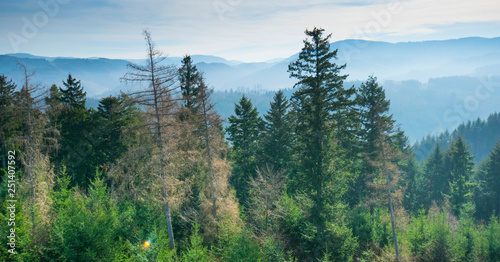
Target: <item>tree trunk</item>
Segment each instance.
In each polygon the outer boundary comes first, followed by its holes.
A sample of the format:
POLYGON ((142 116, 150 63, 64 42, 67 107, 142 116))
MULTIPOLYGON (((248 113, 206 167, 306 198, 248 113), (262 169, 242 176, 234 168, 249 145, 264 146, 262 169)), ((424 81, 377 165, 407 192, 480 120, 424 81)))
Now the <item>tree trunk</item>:
MULTIPOLYGON (((162 191, 163 198, 164 204, 164 210, 167 224, 167 228, 169 240, 170 249, 173 250, 175 249, 175 245, 173 231, 171 222, 171 218, 169 205, 168 200, 168 193, 166 181, 165 162, 165 154, 163 148, 163 143, 161 127, 160 118, 159 107, 158 102, 159 96, 157 88, 158 88, 155 77, 155 73, 156 72, 152 71, 152 84, 154 95, 154 102, 156 118, 156 123, 158 144, 160 153, 160 158, 161 176, 163 184, 162 191)), ((150 56, 151 68, 154 68, 153 61, 152 52, 150 52, 150 56)))
POLYGON ((218 234, 217 218, 216 195, 215 183, 215 179, 212 168, 212 160, 209 139, 209 124, 207 114, 207 109, 206 100, 205 102, 206 97, 202 98, 203 113, 205 129, 205 143, 207 150, 207 162, 209 171, 210 187, 210 197, 212 201, 212 214, 214 219, 216 223, 216 231, 218 234))
POLYGON ((395 247, 397 261, 401 260, 400 259, 400 256, 397 237, 395 225, 394 213, 392 200, 391 193, 389 176, 388 171, 386 167, 386 164, 385 151, 382 144, 383 169, 386 179, 386 183, 388 187, 389 208, 390 209, 391 221, 392 230, 395 247))

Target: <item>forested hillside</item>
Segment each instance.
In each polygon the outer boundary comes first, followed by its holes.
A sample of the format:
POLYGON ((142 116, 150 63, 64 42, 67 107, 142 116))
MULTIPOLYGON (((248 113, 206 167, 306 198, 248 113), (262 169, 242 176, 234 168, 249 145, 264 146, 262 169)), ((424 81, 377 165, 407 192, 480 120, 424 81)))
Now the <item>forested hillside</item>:
MULTIPOLYGON (((304 46, 296 59, 289 63, 288 72, 295 84, 293 90, 274 92, 267 111, 259 113, 250 94, 239 97, 225 128, 213 102, 213 94, 202 72, 187 54, 179 66, 165 65, 161 51, 156 47, 149 31, 145 30, 147 63, 127 63, 127 71, 119 80, 136 87, 135 91, 101 98, 96 108, 90 108, 81 80, 69 74, 62 82, 47 89, 37 84, 29 68, 21 65, 23 81, 15 82, 7 75, 0 76, 0 148, 2 155, 0 198, 2 204, 0 229, 9 243, 0 246, 0 260, 27 261, 500 261, 500 142, 490 151, 479 151, 486 156, 481 165, 475 167, 467 132, 449 136, 449 147, 435 146, 428 158, 420 162, 407 137, 390 113, 391 103, 376 76, 366 76, 366 80, 356 85, 345 85, 347 64, 336 64, 337 49, 331 49, 330 36, 322 29, 305 30, 304 46)), ((487 128, 488 124, 482 121, 468 125, 487 128)))
POLYGON ((500 113, 494 113, 484 120, 478 119, 474 121, 469 121, 460 125, 454 130, 451 133, 447 131, 435 136, 428 136, 415 144, 415 150, 417 159, 421 161, 428 157, 431 153, 437 143, 442 148, 448 148, 452 142, 459 137, 462 137, 466 143, 470 146, 470 151, 473 156, 476 163, 480 163, 487 158, 489 154, 493 149, 495 145, 500 139, 500 113))

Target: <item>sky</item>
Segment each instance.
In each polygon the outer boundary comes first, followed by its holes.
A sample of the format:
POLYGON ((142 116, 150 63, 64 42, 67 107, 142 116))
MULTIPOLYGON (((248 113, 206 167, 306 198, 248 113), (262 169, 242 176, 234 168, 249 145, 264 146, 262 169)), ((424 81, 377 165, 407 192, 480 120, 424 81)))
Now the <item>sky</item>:
POLYGON ((195 0, 135 0, 20 0, 14 1, 0 0, 0 54, 15 53, 28 53, 41 56, 61 57, 97 57, 131 59, 145 58, 145 44, 142 33, 142 29, 148 29, 158 48, 170 56, 177 56, 201 54, 218 56, 231 60, 254 62, 288 57, 299 52, 303 45, 304 30, 319 26, 332 35, 332 41, 348 39, 362 39, 393 42, 400 42, 450 39, 475 36, 492 38, 500 36, 500 2, 496 0, 359 0, 352 1, 342 0, 195 0))

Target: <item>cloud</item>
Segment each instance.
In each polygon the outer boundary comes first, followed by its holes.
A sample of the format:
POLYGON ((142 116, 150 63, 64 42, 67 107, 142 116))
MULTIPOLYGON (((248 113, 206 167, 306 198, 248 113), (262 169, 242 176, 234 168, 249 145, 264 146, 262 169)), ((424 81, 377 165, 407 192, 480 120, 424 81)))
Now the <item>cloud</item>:
MULTIPOLYGON (((333 33, 332 41, 350 38, 366 38, 380 40, 402 41, 413 39, 435 37, 441 32, 455 32, 453 36, 461 36, 460 32, 449 29, 464 24, 483 26, 487 24, 498 24, 500 20, 500 5, 494 0, 459 1, 445 0, 436 1, 422 0, 389 1, 385 0, 338 1, 320 0, 305 1, 301 0, 278 1, 260 0, 214 0, 202 1, 196 0, 172 1, 158 0, 140 1, 130 0, 80 1, 70 0, 68 4, 60 6, 60 10, 28 43, 21 45, 21 51, 41 55, 96 56, 133 58, 145 48, 141 32, 143 28, 149 28, 155 41, 167 53, 174 56, 186 54, 211 54, 223 56, 229 59, 256 61, 288 56, 299 51, 302 45, 303 31, 314 26, 320 26, 333 33), (395 2, 400 4, 400 12, 391 13, 389 23, 381 23, 376 16, 388 11, 395 2)), ((2 3, 1 20, 0 36, 4 38, 10 32, 20 33, 23 25, 22 16, 31 19, 33 14, 42 10, 35 0, 2 3)), ((1 41, 0 52, 6 53, 13 50, 5 41, 1 41)), ((483 33, 487 30, 476 30, 483 33)), ((46 2, 55 0, 41 0, 46 2)))

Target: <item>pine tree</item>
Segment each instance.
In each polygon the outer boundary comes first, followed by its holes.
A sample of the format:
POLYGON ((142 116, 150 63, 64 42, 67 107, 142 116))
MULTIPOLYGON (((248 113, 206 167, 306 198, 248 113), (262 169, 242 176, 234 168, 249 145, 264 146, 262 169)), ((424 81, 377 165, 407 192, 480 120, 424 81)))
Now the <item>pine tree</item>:
POLYGON ((461 137, 458 137, 447 152, 446 156, 448 164, 446 171, 451 179, 449 182, 450 189, 448 197, 453 210, 458 215, 462 210, 464 204, 471 201, 472 185, 470 178, 474 164, 473 159, 468 150, 469 148, 461 137))
POLYGON ((260 163, 263 167, 265 162, 265 164, 269 164, 274 167, 274 169, 279 171, 288 169, 291 159, 292 133, 293 125, 289 111, 290 105, 289 101, 286 98, 281 90, 275 93, 274 99, 270 104, 270 109, 264 117, 266 121, 261 139, 262 143, 262 151, 260 163))
POLYGON ((234 162, 232 182, 237 192, 240 203, 246 205, 247 197, 248 183, 249 179, 255 175, 256 161, 258 146, 259 134, 262 127, 262 120, 258 115, 257 109, 252 104, 250 100, 244 95, 243 95, 238 104, 235 104, 235 115, 229 116, 229 125, 227 129, 229 136, 228 138, 232 143, 233 148, 231 156, 234 162))

